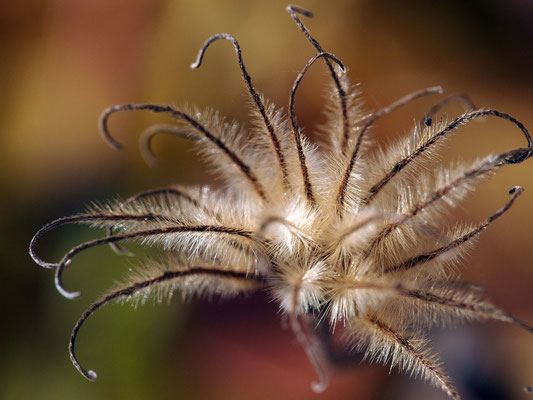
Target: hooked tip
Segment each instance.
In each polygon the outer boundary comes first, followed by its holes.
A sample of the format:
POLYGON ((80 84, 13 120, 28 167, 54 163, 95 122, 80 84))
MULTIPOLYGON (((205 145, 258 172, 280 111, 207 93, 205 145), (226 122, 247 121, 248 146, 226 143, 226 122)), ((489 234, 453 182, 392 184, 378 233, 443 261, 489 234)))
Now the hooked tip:
POLYGON ((116 141, 113 139, 108 139, 107 142, 110 146, 116 150, 122 150, 124 146, 120 143, 116 141))
POLYGON ((86 375, 85 375, 87 379, 91 381, 95 381, 97 378, 97 373, 95 371, 91 370, 90 370, 88 371, 87 371, 86 375))
POLYGON ((52 263, 44 261, 37 257, 32 251, 32 249, 30 249, 30 256, 35 263, 39 266, 46 269, 55 269, 61 264, 59 263, 52 263))
POLYGON ((312 382, 311 385, 312 390, 316 393, 320 393, 324 392, 328 385, 327 379, 322 381, 318 382, 312 382))
POLYGON ((40 237, 43 232, 43 230, 46 230, 46 225, 45 227, 38 231, 32 238, 30 242, 29 249, 29 254, 32 259, 35 263, 41 267, 48 269, 56 269, 59 265, 59 263, 53 263, 47 262, 38 257, 35 251, 36 242, 40 237))
POLYGON ((533 326, 532 326, 521 320, 512 316, 510 316, 510 317, 512 321, 513 322, 520 327, 532 333, 533 333, 533 326))
POLYGON ((98 377, 96 372, 92 370, 86 370, 76 361, 74 361, 75 366, 76 368, 80 373, 80 374, 88 380, 91 381, 95 381, 97 378, 98 377))
POLYGON ((517 150, 512 152, 510 156, 505 158, 505 162, 509 163, 510 164, 518 164, 524 161, 529 158, 533 155, 533 149, 528 147, 528 148, 517 149, 517 150))
MULTIPOLYGON (((141 155, 144 161, 149 167, 154 168, 155 168, 159 167, 159 163, 157 159, 154 155, 151 149, 147 148, 145 152, 141 150, 141 155)), ((118 254, 124 254, 128 252, 129 251, 120 251, 122 252, 118 252, 118 254)))
POLYGON ((341 63, 339 59, 338 61, 340 62, 337 64, 343 73, 347 72, 346 71, 346 68, 342 62, 341 63))
POLYGON ((61 279, 61 272, 63 268, 68 266, 69 265, 71 260, 67 260, 63 265, 63 266, 60 265, 56 270, 56 274, 54 279, 56 288, 61 295, 69 299, 75 299, 81 296, 81 292, 70 292, 65 289, 62 284, 61 279))
POLYGON ((291 12, 295 12, 300 14, 306 17, 311 18, 315 15, 310 11, 298 6, 289 4, 286 8, 286 11, 291 12))
POLYGON ((123 106, 119 105, 115 105, 107 108, 102 113, 99 119, 98 126, 100 134, 104 141, 113 148, 120 151, 123 147, 123 145, 112 137, 109 132, 108 127, 108 119, 110 115, 120 110, 123 106))
POLYGON ((100 128, 100 132, 103 139, 109 146, 116 150, 121 150, 123 149, 123 145, 119 142, 112 138, 108 131, 106 126, 103 126, 100 128))
POLYGON ((70 292, 61 287, 57 285, 56 284, 56 288, 60 293, 61 295, 69 299, 75 299, 80 297, 81 296, 81 292, 70 292))

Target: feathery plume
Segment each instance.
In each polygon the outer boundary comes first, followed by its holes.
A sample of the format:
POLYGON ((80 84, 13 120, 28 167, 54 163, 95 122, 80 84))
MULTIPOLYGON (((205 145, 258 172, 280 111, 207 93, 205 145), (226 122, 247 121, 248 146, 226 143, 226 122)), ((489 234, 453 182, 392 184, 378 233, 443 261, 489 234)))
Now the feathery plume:
POLYGON ((373 151, 367 133, 378 119, 419 98, 442 93, 441 87, 432 87, 411 93, 375 112, 365 112, 356 92, 351 89, 341 59, 323 49, 299 17, 312 17, 309 11, 290 5, 286 9, 317 53, 306 63, 290 91, 287 117, 258 93, 245 66, 238 40, 227 34, 214 35, 205 42, 191 68, 199 68, 210 44, 222 38, 233 45, 245 86, 252 100, 253 128, 246 130, 211 111, 185 110, 166 105, 146 104, 115 105, 105 110, 100 119, 101 136, 114 148, 122 148, 109 132, 109 117, 118 112, 144 110, 173 116, 177 124, 151 126, 140 137, 140 151, 149 165, 157 162, 149 144, 154 136, 165 133, 191 140, 212 169, 226 182, 223 188, 169 186, 141 192, 124 200, 91 207, 82 213, 52 221, 39 230, 30 242, 30 254, 37 264, 54 271, 57 290, 68 299, 81 295, 64 287, 61 277, 77 254, 92 247, 109 244, 118 255, 128 253, 121 245, 130 242, 159 247, 166 255, 163 261, 147 260, 85 311, 75 326, 68 346, 73 365, 89 380, 97 379, 94 371, 85 369, 78 360, 74 344, 82 326, 95 311, 112 302, 144 302, 149 296, 161 300, 178 290, 185 296, 232 296, 245 292, 264 289, 277 302, 320 378, 312 386, 316 392, 327 387, 326 346, 313 325, 316 321, 342 327, 347 345, 364 352, 368 359, 383 362, 424 379, 445 392, 452 400, 461 398, 423 335, 430 326, 438 324, 450 325, 462 320, 500 320, 533 331, 532 327, 491 304, 478 289, 459 280, 454 268, 474 240, 488 227, 509 210, 524 190, 517 185, 509 191, 510 198, 483 222, 473 226, 459 226, 447 231, 443 226, 444 217, 481 182, 506 165, 522 163, 533 155, 533 142, 527 129, 514 116, 492 109, 477 109, 466 95, 451 95, 432 106, 415 125, 411 135, 384 151, 373 151), (436 170, 431 163, 444 141, 466 124, 479 117, 495 117, 511 122, 525 138, 525 146, 488 156, 472 163, 456 163, 436 170), (297 121, 294 105, 300 82, 319 58, 327 65, 332 81, 333 96, 327 107, 330 123, 319 130, 330 133, 330 145, 319 149, 303 135, 297 121), (105 230, 105 236, 72 247, 59 262, 43 261, 36 253, 36 243, 46 232, 68 224, 84 224, 105 230), (454 101, 463 103, 468 111, 449 122, 433 120, 440 108, 454 101))

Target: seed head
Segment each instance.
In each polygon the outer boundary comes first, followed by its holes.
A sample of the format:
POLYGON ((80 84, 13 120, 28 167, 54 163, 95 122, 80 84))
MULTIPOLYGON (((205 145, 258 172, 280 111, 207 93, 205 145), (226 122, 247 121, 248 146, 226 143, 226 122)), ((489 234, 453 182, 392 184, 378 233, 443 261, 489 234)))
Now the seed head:
POLYGON ((364 352, 368 359, 386 363, 429 381, 456 400, 460 397, 424 338, 424 332, 434 324, 452 324, 461 320, 498 320, 513 323, 531 331, 531 327, 491 304, 476 287, 460 281, 454 268, 478 235, 510 208, 524 189, 516 185, 509 192, 510 198, 486 220, 472 226, 443 227, 445 216, 481 182, 506 165, 520 163, 533 156, 533 142, 526 128, 511 115, 492 109, 477 109, 466 95, 452 95, 437 103, 414 125, 411 134, 385 150, 375 149, 368 134, 376 120, 419 98, 442 93, 441 87, 426 88, 408 95, 377 111, 364 111, 359 93, 349 84, 342 61, 322 49, 298 16, 311 17, 312 13, 291 5, 286 9, 317 52, 299 73, 289 94, 288 116, 264 99, 256 90, 243 60, 238 40, 225 33, 212 36, 204 43, 191 67, 199 69, 209 47, 216 41, 229 41, 234 48, 245 85, 251 99, 253 127, 245 130, 237 122, 229 122, 214 111, 183 110, 169 105, 131 104, 113 106, 104 111, 99 124, 102 137, 116 149, 123 147, 109 134, 109 117, 117 112, 143 110, 174 116, 175 125, 155 125, 141 136, 141 154, 152 165, 156 160, 150 148, 152 138, 164 132, 192 140, 209 166, 225 183, 222 188, 169 186, 141 192, 125 200, 94 206, 82 213, 52 221, 37 232, 30 244, 30 255, 41 266, 54 270, 56 288, 67 298, 77 298, 81 293, 68 291, 62 284, 62 274, 79 252, 108 243, 119 255, 127 252, 120 246, 126 241, 162 248, 163 260, 147 260, 87 309, 73 329, 69 349, 73 364, 87 379, 96 380, 96 373, 81 366, 73 348, 81 326, 100 307, 113 301, 141 303, 151 296, 160 301, 177 290, 185 295, 228 296, 263 289, 277 302, 320 377, 312 386, 316 392, 327 388, 326 348, 314 329, 318 323, 328 323, 331 330, 338 326, 342 331, 347 345, 364 352), (467 123, 482 116, 507 120, 525 136, 525 146, 467 163, 459 162, 446 166, 438 165, 435 156, 445 141, 467 123), (303 135, 294 110, 300 81, 317 61, 325 63, 331 77, 333 97, 327 106, 329 123, 321 129, 329 144, 318 148, 303 135), (57 264, 43 261, 34 253, 37 240, 47 231, 73 222, 106 229, 106 236, 74 246, 57 264), (436 114, 451 101, 463 103, 468 111, 448 122, 436 114))

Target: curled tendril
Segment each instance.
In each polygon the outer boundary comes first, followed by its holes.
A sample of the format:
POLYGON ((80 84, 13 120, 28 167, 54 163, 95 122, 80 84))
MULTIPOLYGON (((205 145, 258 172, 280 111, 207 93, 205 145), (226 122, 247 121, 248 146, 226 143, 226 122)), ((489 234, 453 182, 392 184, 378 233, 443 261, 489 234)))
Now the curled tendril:
POLYGON ((82 293, 78 292, 69 292, 63 287, 62 280, 62 275, 64 270, 70 263, 72 258, 77 254, 90 248, 106 244, 127 240, 132 240, 175 233, 209 233, 233 235, 245 238, 255 242, 253 233, 242 229, 215 225, 202 225, 190 226, 178 225, 132 232, 119 235, 105 237, 85 242, 71 249, 63 258, 55 270, 55 285, 57 289, 63 296, 71 299, 79 297, 82 293))
POLYGON ((90 316, 101 307, 119 299, 130 298, 140 291, 148 289, 172 280, 194 276, 209 276, 220 279, 231 279, 240 281, 260 287, 264 285, 264 278, 260 275, 253 275, 243 272, 211 267, 191 267, 188 269, 173 271, 167 271, 151 279, 144 280, 123 288, 114 291, 98 301, 92 304, 82 315, 75 325, 72 332, 69 342, 69 353, 71 361, 77 370, 87 379, 93 381, 97 379, 97 374, 92 370, 87 370, 81 365, 76 356, 75 347, 77 336, 83 325, 90 316))
POLYGON ((329 59, 335 62, 343 71, 345 70, 344 66, 340 60, 332 54, 328 53, 320 53, 311 58, 297 77, 290 92, 289 101, 289 114, 296 145, 304 182, 305 190, 306 195, 311 205, 314 205, 316 201, 314 197, 312 186, 309 175, 304 152, 301 141, 300 133, 301 129, 297 123, 294 107, 295 97, 296 93, 301 81, 309 69, 317 59, 322 58, 329 59))
POLYGON ((286 189, 288 186, 288 171, 283 150, 282 152, 280 141, 276 133, 273 125, 267 115, 263 101, 253 86, 251 78, 245 67, 242 56, 242 52, 237 40, 232 36, 225 33, 221 33, 208 38, 199 50, 196 61, 189 66, 193 69, 196 69, 200 67, 207 49, 212 43, 220 39, 229 40, 233 45, 237 55, 238 63, 243 79, 244 80, 250 95, 260 113, 271 140, 272 145, 276 153, 283 180, 284 186, 286 189))
POLYGON ((209 131, 209 130, 188 114, 171 106, 166 106, 151 104, 125 104, 108 107, 102 114, 100 118, 100 132, 104 140, 113 147, 120 150, 123 146, 111 136, 108 129, 108 120, 111 115, 118 112, 124 111, 147 110, 156 113, 162 113, 167 114, 182 121, 190 126, 221 150, 239 169, 245 176, 261 199, 265 200, 266 196, 264 187, 249 166, 231 149, 219 138, 209 131))
POLYGON ((379 110, 370 116, 362 127, 358 137, 340 187, 337 199, 337 210, 341 218, 344 204, 345 192, 348 184, 365 135, 368 130, 378 119, 419 98, 429 95, 442 93, 442 88, 439 86, 435 86, 411 93, 401 98, 389 105, 379 110))
MULTIPOLYGON (((334 82, 339 98, 341 108, 343 123, 343 137, 341 146, 341 150, 343 153, 346 151, 350 134, 350 123, 348 113, 347 96, 337 74, 328 58, 324 58, 324 61, 327 66, 330 73, 331 77, 334 82)), ((303 15, 308 18, 312 18, 314 13, 298 6, 292 5, 287 5, 286 10, 290 15, 308 40, 315 48, 320 53, 325 53, 318 41, 312 36, 307 28, 299 18, 297 14, 303 15)))
POLYGON ((384 273, 389 274, 407 270, 429 262, 437 257, 458 247, 480 234, 483 231, 498 218, 511 208, 518 196, 522 194, 524 189, 518 185, 509 190, 509 193, 512 197, 507 203, 493 214, 488 217, 486 221, 464 235, 440 248, 427 253, 417 255, 397 265, 387 268, 384 273))
POLYGON ((406 157, 398 161, 384 177, 370 188, 367 195, 363 200, 363 204, 369 204, 386 184, 405 167, 412 161, 421 155, 439 140, 446 136, 450 132, 458 128, 464 124, 477 118, 488 116, 493 116, 507 120, 511 122, 521 130, 527 142, 527 148, 519 149, 509 154, 505 161, 506 163, 513 164, 521 163, 533 155, 533 141, 528 131, 522 123, 510 115, 493 109, 486 110, 477 110, 464 114, 457 118, 447 126, 429 139, 422 145, 406 157))

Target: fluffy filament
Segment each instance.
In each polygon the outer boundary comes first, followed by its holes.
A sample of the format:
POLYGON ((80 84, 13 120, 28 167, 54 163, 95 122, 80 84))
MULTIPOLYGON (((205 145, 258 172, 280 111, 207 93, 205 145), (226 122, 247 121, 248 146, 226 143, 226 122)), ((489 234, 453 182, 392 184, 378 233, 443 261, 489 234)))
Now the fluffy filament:
POLYGON ((511 160, 524 157, 524 153, 529 153, 530 150, 521 148, 504 153, 497 156, 493 156, 489 157, 473 168, 464 172, 458 177, 452 181, 436 190, 428 196, 418 202, 408 211, 399 216, 395 221, 388 224, 378 233, 369 246, 363 253, 364 257, 368 257, 371 252, 377 248, 378 244, 397 228, 404 223, 415 216, 428 207, 445 196, 450 192, 468 181, 478 178, 488 173, 501 166, 513 163, 511 160))
POLYGON ((185 112, 178 110, 171 106, 164 106, 152 104, 126 104, 122 105, 117 105, 107 108, 102 114, 100 120, 100 132, 106 142, 116 149, 121 149, 122 145, 113 138, 110 134, 107 126, 107 122, 110 115, 122 111, 147 110, 156 113, 165 113, 185 122, 190 125, 202 135, 214 144, 238 167, 248 180, 261 199, 265 200, 266 198, 264 187, 260 182, 249 166, 242 161, 235 152, 228 148, 223 141, 214 135, 201 124, 185 112))
POLYGON ((132 232, 120 235, 106 237, 85 242, 71 249, 63 258, 55 270, 55 278, 54 280, 56 288, 64 297, 71 299, 79 297, 82 293, 78 292, 69 292, 63 287, 62 280, 62 275, 64 268, 68 266, 75 255, 87 249, 98 246, 119 241, 131 240, 164 234, 193 232, 198 233, 213 233, 224 234, 242 237, 253 241, 253 233, 240 229, 222 226, 204 225, 197 226, 173 226, 162 228, 151 229, 142 231, 132 232))
MULTIPOLYGON (((348 143, 350 131, 350 125, 347 107, 347 98, 346 93, 332 64, 327 58, 323 58, 329 70, 332 79, 336 87, 341 107, 343 122, 343 140, 341 146, 341 150, 344 154, 348 143)), ((309 31, 296 14, 299 14, 309 18, 313 18, 313 13, 300 7, 293 5, 287 5, 286 10, 290 15, 298 26, 302 32, 319 53, 323 53, 324 52, 318 41, 312 37, 309 31)))
POLYGON ((304 239, 311 242, 312 238, 308 234, 293 223, 289 221, 284 218, 275 216, 267 217, 261 224, 257 236, 261 238, 264 238, 267 231, 270 226, 274 224, 279 224, 283 225, 295 233, 298 238, 304 239))
MULTIPOLYGON (((365 322, 370 325, 373 329, 378 331, 380 336, 387 342, 393 344, 390 347, 399 349, 397 357, 401 359, 403 353, 410 359, 414 360, 412 368, 417 368, 421 374, 438 386, 454 400, 460 400, 460 396, 448 378, 441 369, 437 362, 430 359, 422 348, 406 337, 405 337, 388 325, 373 316, 367 316, 365 322)), ((394 359, 394 353, 388 356, 394 359)))
POLYGON ((219 269, 200 267, 191 267, 190 269, 175 271, 167 271, 157 277, 139 282, 124 288, 114 291, 90 306, 82 315, 74 327, 69 342, 69 352, 71 361, 77 370, 87 379, 93 381, 97 378, 97 374, 92 370, 87 370, 80 365, 75 352, 75 344, 78 333, 85 322, 93 313, 101 307, 115 300, 123 298, 127 298, 144 289, 150 288, 171 280, 191 276, 195 276, 204 275, 216 277, 220 279, 231 279, 244 281, 253 283, 258 286, 262 286, 264 280, 260 277, 255 275, 249 275, 243 272, 234 271, 225 269, 219 269))
POLYGON ((517 126, 523 133, 527 141, 527 147, 529 151, 525 152, 521 157, 510 158, 509 163, 519 163, 530 157, 533 153, 533 142, 528 131, 522 123, 510 115, 493 109, 487 110, 478 110, 467 113, 457 118, 445 128, 433 136, 410 154, 396 163, 388 173, 369 190, 368 194, 363 200, 363 204, 368 204, 390 180, 412 161, 422 154, 440 139, 444 137, 450 132, 456 129, 462 125, 476 118, 487 116, 493 116, 507 120, 517 126))
POLYGON ((349 237, 358 231, 377 221, 382 221, 388 218, 394 217, 395 215, 388 213, 372 213, 367 216, 360 221, 350 226, 338 235, 334 242, 335 246, 337 246, 349 237))
POLYGON ((339 189, 337 200, 338 213, 342 218, 345 194, 350 178, 352 172, 367 130, 380 118, 417 99, 428 95, 442 93, 442 88, 439 86, 424 89, 407 95, 399 99, 393 103, 379 110, 368 118, 361 130, 357 139, 356 143, 339 189))
POLYGON ((430 252, 418 255, 407 260, 395 266, 385 269, 384 273, 388 274, 407 270, 426 263, 441 255, 454 249, 480 234, 483 231, 493 222, 507 211, 511 207, 518 196, 523 192, 523 187, 515 186, 508 192, 512 197, 503 207, 487 218, 487 220, 471 231, 446 245, 430 252))
POLYGON ((193 69, 196 69, 200 67, 207 48, 216 40, 223 39, 230 41, 233 45, 236 53, 240 70, 250 95, 261 115, 271 140, 272 145, 276 153, 282 176, 284 187, 288 188, 288 171, 284 154, 281 148, 280 141, 269 118, 268 117, 263 103, 260 96, 256 91, 252 83, 251 78, 246 69, 242 57, 242 53, 239 45, 236 39, 232 36, 225 33, 221 33, 208 38, 202 46, 198 53, 196 61, 189 66, 193 69))
POLYGON ((440 294, 432 288, 428 289, 411 289, 402 285, 402 283, 391 283, 376 281, 354 281, 352 282, 346 282, 346 287, 356 290, 374 290, 378 291, 389 292, 395 295, 413 300, 420 303, 424 303, 442 309, 448 309, 453 311, 454 315, 458 315, 462 312, 469 312, 481 318, 486 318, 505 322, 512 323, 530 332, 533 332, 533 327, 509 314, 493 306, 493 305, 476 300, 470 299, 466 296, 472 292, 472 285, 461 282, 445 282, 435 286, 439 289, 447 289, 451 291, 447 297, 440 294))
POLYGON ((486 318, 512 323, 532 333, 533 333, 533 327, 518 319, 511 315, 492 306, 480 305, 473 303, 437 295, 429 291, 413 290, 402 289, 398 292, 403 296, 404 296, 423 302, 434 305, 460 311, 465 310, 486 318))
MULTIPOLYGON (((170 187, 158 188, 145 191, 135 194, 127 199, 120 205, 122 208, 141 199, 162 194, 169 195, 185 200, 196 208, 200 209, 207 214, 211 215, 220 220, 220 217, 211 210, 204 206, 201 206, 199 200, 193 197, 185 191, 170 187)), ((127 250, 122 249, 117 243, 109 243, 110 247, 118 254, 130 254, 127 250)), ((106 228, 107 237, 113 234, 114 225, 106 228)))
POLYGON ((344 71, 345 69, 341 61, 333 55, 329 53, 320 53, 311 58, 297 77, 290 92, 289 101, 289 114, 292 128, 297 148, 301 168, 302 172, 306 195, 311 205, 315 205, 315 200, 309 175, 308 168, 306 163, 305 154, 303 150, 300 135, 301 135, 300 128, 297 123, 294 107, 295 96, 300 83, 308 70, 318 58, 329 58, 339 65, 340 68, 344 71))
POLYGON ((129 242, 157 248, 170 256, 165 263, 146 263, 124 283, 111 289, 83 313, 73 330, 69 345, 70 360, 87 379, 96 379, 96 372, 82 368, 75 354, 76 337, 84 323, 97 309, 115 300, 136 303, 155 295, 157 301, 181 288, 184 295, 227 295, 265 287, 287 316, 292 329, 320 378, 311 385, 316 392, 327 388, 325 361, 312 322, 333 327, 340 321, 346 322, 344 330, 358 351, 366 347, 366 357, 384 361, 430 381, 455 400, 460 398, 420 333, 431 326, 461 319, 497 319, 513 323, 533 333, 533 327, 496 308, 480 295, 480 289, 458 281, 447 267, 461 258, 463 248, 510 208, 524 189, 515 186, 496 212, 468 228, 459 227, 444 235, 436 223, 449 202, 463 197, 472 185, 503 165, 520 163, 533 156, 533 142, 527 129, 512 116, 495 110, 469 110, 451 122, 432 126, 434 116, 445 106, 457 100, 470 109, 475 108, 466 95, 450 96, 431 107, 415 129, 415 134, 388 152, 379 151, 375 158, 365 150, 369 131, 378 119, 423 96, 442 92, 438 86, 411 93, 386 107, 362 117, 358 92, 348 93, 348 81, 343 77, 344 65, 332 54, 326 53, 301 21, 313 14, 296 6, 287 6, 287 11, 316 51, 296 79, 289 96, 288 121, 257 92, 246 69, 238 42, 228 34, 213 35, 202 46, 191 68, 199 68, 210 45, 221 38, 232 43, 251 104, 253 117, 251 134, 211 112, 186 113, 169 105, 139 104, 116 105, 105 110, 100 119, 100 133, 114 149, 123 147, 108 132, 108 117, 119 111, 144 110, 173 117, 175 125, 154 125, 143 132, 139 138, 141 154, 150 165, 157 161, 151 148, 152 138, 164 132, 198 142, 205 147, 201 153, 226 180, 212 195, 206 187, 187 189, 171 186, 141 192, 123 201, 94 207, 84 213, 51 221, 35 234, 28 251, 37 264, 55 271, 55 286, 62 295, 73 299, 81 294, 64 289, 61 275, 77 254, 92 247, 108 245, 121 254, 129 242), (420 161, 463 124, 488 115, 508 120, 522 131, 528 146, 492 156, 462 168, 444 166, 438 171, 427 171, 420 161), (316 151, 298 125, 294 105, 298 87, 310 67, 322 57, 334 82, 328 108, 328 125, 322 131, 335 133, 334 150, 316 151), (36 243, 44 233, 71 222, 106 230, 106 235, 71 247, 58 263, 44 262, 35 252, 36 243), (420 173, 420 185, 408 172, 420 173), (397 181, 381 191, 398 174, 397 181))
POLYGON ((112 214, 82 214, 73 216, 59 218, 43 226, 33 237, 30 243, 29 250, 29 254, 36 263, 42 267, 50 269, 56 269, 61 263, 52 263, 46 262, 37 256, 35 249, 38 240, 47 232, 61 226, 74 223, 89 223, 94 222, 117 221, 121 222, 128 221, 142 221, 159 219, 161 220, 167 217, 165 217, 152 214, 136 214, 132 215, 126 214, 120 214, 116 215, 112 214))

